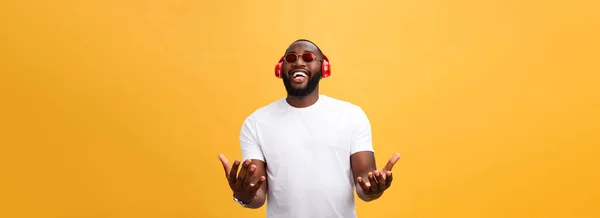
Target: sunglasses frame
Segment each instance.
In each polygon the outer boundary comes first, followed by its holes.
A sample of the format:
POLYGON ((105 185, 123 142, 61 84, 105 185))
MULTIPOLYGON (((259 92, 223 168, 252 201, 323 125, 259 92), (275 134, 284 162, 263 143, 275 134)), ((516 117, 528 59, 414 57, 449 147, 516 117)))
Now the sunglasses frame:
POLYGON ((301 54, 289 53, 285 55, 284 55, 282 59, 287 63, 292 63, 300 59, 304 62, 307 63, 317 60, 318 61, 322 61, 313 53, 303 53, 301 54), (311 56, 312 58, 312 60, 310 61, 305 61, 303 57, 300 56, 308 55, 307 54, 311 56), (295 60, 293 62, 289 62, 286 57, 291 56, 289 55, 293 55, 295 56, 295 60))

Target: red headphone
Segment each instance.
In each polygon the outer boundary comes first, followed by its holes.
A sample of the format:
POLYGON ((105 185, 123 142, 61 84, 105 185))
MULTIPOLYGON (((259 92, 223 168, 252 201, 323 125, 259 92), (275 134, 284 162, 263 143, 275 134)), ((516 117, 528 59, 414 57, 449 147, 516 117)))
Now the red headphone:
MULTIPOLYGON (((323 55, 324 60, 323 61, 321 65, 321 74, 322 78, 326 78, 330 76, 331 74, 331 69, 329 61, 327 57, 328 56, 323 55)), ((283 57, 281 57, 279 61, 276 65, 275 68, 275 76, 278 78, 282 78, 282 67, 283 61, 285 56, 283 57)))

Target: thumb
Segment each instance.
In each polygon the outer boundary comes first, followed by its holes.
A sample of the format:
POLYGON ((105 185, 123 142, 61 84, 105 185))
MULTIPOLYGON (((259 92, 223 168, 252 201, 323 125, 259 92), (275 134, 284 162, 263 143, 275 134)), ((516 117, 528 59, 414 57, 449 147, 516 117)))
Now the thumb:
POLYGON ((385 166, 385 167, 381 170, 385 172, 387 171, 391 171, 393 167, 400 158, 400 154, 399 153, 395 153, 388 161, 385 166))
POLYGON ((219 154, 218 158, 219 158, 223 166, 223 168, 226 174, 228 174, 230 170, 230 166, 228 160, 223 154, 219 154))

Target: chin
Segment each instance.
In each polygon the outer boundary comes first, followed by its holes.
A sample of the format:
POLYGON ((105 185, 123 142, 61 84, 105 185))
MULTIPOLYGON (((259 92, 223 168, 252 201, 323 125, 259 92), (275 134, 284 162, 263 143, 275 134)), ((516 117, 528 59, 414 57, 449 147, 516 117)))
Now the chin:
POLYGON ((296 85, 292 85, 293 89, 297 91, 301 91, 307 89, 307 84, 306 82, 301 84, 296 85))
POLYGON ((309 77, 309 79, 301 84, 294 84, 290 78, 286 78, 282 80, 287 91, 288 95, 296 97, 304 97, 309 95, 313 92, 314 92, 319 83, 320 79, 320 77, 314 77, 316 78, 309 77))

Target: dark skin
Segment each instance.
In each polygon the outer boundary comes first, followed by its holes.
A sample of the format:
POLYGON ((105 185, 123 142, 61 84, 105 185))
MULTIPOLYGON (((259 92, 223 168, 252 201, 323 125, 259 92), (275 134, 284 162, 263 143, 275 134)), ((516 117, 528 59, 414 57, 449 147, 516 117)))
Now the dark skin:
POLYGON ((392 168, 399 159, 400 157, 399 153, 394 154, 388 161, 384 167, 378 171, 376 167, 374 153, 370 151, 360 151, 350 156, 352 171, 355 178, 356 191, 359 198, 364 201, 368 202, 377 199, 382 196, 385 191, 391 186, 393 178, 392 173, 392 168))
MULTIPOLYGON (((230 187, 233 192, 235 197, 245 203, 251 203, 246 207, 255 209, 261 207, 265 203, 267 192, 266 165, 263 161, 257 160, 245 160, 238 174, 238 169, 240 164, 240 160, 235 160, 233 164, 230 164, 225 156, 221 154, 219 158, 222 164, 230 187)), ((361 151, 349 156, 357 194, 360 199, 367 202, 380 198, 383 194, 391 185, 393 179, 392 172, 392 168, 401 156, 397 153, 392 156, 381 170, 377 170, 374 153, 369 151, 361 151)), ((311 53, 315 55, 315 59, 307 63, 300 58, 294 63, 283 62, 283 80, 291 80, 291 73, 295 70, 301 69, 307 72, 310 80, 315 76, 315 72, 319 72, 323 59, 322 55, 314 44, 304 41, 293 42, 286 51, 286 55, 292 53, 296 54, 311 53)), ((313 91, 305 96, 297 96, 287 95, 286 100, 291 106, 301 108, 310 106, 317 102, 319 95, 318 84, 313 91)), ((300 83, 291 82, 291 87, 295 89, 305 89, 308 85, 308 79, 300 83)))
MULTIPOLYGON (((324 60, 322 55, 319 51, 318 48, 311 43, 303 41, 299 41, 294 43, 287 49, 285 54, 296 54, 300 55, 304 53, 311 53, 315 55, 315 59, 312 61, 307 63, 302 60, 302 58, 298 58, 295 62, 291 63, 284 61, 283 64, 283 80, 291 80, 291 75, 294 70, 302 69, 308 72, 309 79, 313 79, 315 73, 320 71, 322 61, 324 60)), ((319 95, 319 86, 317 85, 313 92, 312 92, 306 96, 298 97, 300 96, 294 96, 288 95, 285 100, 293 107, 302 108, 310 106, 317 102, 319 95)), ((308 80, 301 83, 297 83, 291 82, 292 87, 296 89, 305 89, 308 85, 308 80)))
POLYGON ((265 203, 267 190, 266 170, 266 164, 260 160, 246 160, 242 163, 241 170, 238 171, 240 165, 240 161, 236 159, 233 164, 230 164, 228 160, 224 155, 220 154, 219 158, 223 166, 225 172, 225 176, 234 195, 237 199, 245 203, 249 203, 248 208, 256 209, 261 207, 265 203))

